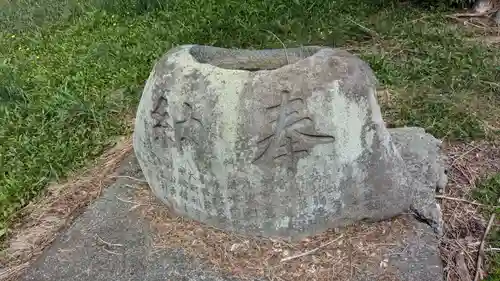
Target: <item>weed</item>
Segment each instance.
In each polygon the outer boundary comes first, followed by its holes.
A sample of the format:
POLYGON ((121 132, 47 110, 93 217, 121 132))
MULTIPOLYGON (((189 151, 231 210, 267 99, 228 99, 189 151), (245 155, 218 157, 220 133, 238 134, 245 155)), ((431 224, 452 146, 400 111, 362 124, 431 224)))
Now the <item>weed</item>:
MULTIPOLYGON (((500 200, 500 174, 496 174, 478 182, 477 187, 473 192, 473 198, 484 204, 491 206, 499 206, 500 200)), ((488 252, 489 257, 487 266, 491 269, 486 280, 491 281, 495 281, 500 280, 500 252, 488 252)), ((492 228, 488 236, 488 243, 491 248, 500 248, 500 230, 498 226, 492 228)), ((500 207, 491 208, 485 212, 485 215, 489 216, 491 212, 495 212, 496 216, 500 216, 500 207)))

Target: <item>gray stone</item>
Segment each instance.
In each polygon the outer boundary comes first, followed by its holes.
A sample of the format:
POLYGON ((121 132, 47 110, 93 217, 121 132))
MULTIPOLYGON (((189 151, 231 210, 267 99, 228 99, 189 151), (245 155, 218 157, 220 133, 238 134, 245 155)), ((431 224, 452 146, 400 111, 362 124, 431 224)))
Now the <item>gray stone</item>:
POLYGON ((448 181, 446 170, 446 156, 441 152, 442 141, 425 132, 424 128, 414 127, 403 127, 401 128, 393 128, 389 129, 392 138, 402 157, 406 163, 408 171, 412 174, 413 179, 421 183, 421 185, 435 190, 442 193, 448 181))
MULTIPOLYGON (((195 45, 184 45, 171 50, 157 62, 147 82, 137 111, 134 138, 134 148, 149 185, 158 197, 177 213, 220 228, 254 235, 275 236, 298 238, 316 233, 330 227, 340 227, 359 220, 378 220, 391 217, 409 209, 414 201, 422 201, 411 177, 384 124, 375 96, 377 81, 370 67, 358 57, 341 50, 322 47, 310 47, 282 50, 233 50, 195 45)), ((428 201, 429 195, 424 193, 424 202, 428 201)))
POLYGON ((399 237, 394 237, 393 245, 381 253, 387 264, 379 266, 367 265, 351 280, 356 281, 386 281, 390 280, 399 281, 439 281, 444 280, 443 271, 443 264, 439 252, 439 238, 428 225, 417 221, 412 216, 403 216, 405 227, 402 231, 403 235, 399 237))
POLYGON ((433 280, 437 281, 444 280, 443 271, 443 266, 439 251, 439 238, 429 226, 425 224, 417 222, 408 218, 410 222, 409 226, 403 238, 401 247, 394 247, 387 252, 388 262, 388 270, 395 272, 401 281, 420 281, 433 280))
POLYGON ((500 10, 499 10, 495 12, 493 18, 494 21, 497 26, 500 25, 500 10))
POLYGON ((388 129, 392 138, 401 155, 405 162, 407 169, 412 176, 412 189, 416 193, 411 208, 417 216, 425 220, 438 234, 442 233, 443 222, 440 208, 435 199, 435 192, 443 192, 448 180, 446 172, 446 156, 441 153, 441 141, 426 133, 424 129, 416 127, 405 127, 403 128, 388 129))
POLYGON ((494 1, 488 0, 476 0, 474 3, 473 8, 473 12, 479 14, 485 14, 493 9, 493 5, 494 1))
MULTIPOLYGON (((233 276, 212 271, 202 260, 197 260, 185 255, 182 248, 172 250, 155 248, 152 243, 157 235, 150 226, 150 222, 136 209, 130 210, 133 205, 120 200, 134 200, 134 182, 120 178, 115 184, 103 190, 103 195, 89 206, 55 241, 19 280, 24 281, 106 281, 110 280, 131 281, 235 281, 240 280, 233 276), (123 245, 106 247, 97 237, 110 243, 123 245)), ((388 260, 388 267, 384 270, 377 264, 366 265, 361 272, 356 271, 351 281, 392 280, 394 279, 379 279, 384 272, 399 276, 400 281, 433 281, 442 280, 442 265, 437 248, 439 241, 428 226, 415 220, 410 216, 406 216, 406 227, 401 231, 402 235, 396 237, 382 254, 388 260)), ((122 171, 125 175, 142 178, 136 159, 132 157, 124 161, 122 171)), ((254 281, 262 281, 268 279, 256 277, 254 281)))
MULTIPOLYGON (((187 257, 183 254, 182 249, 167 251, 159 251, 153 247, 153 237, 149 223, 137 212, 130 211, 131 204, 118 200, 118 198, 127 200, 133 198, 134 189, 128 186, 134 182, 121 180, 104 190, 103 196, 93 203, 81 216, 76 219, 69 229, 60 235, 56 240, 28 270, 20 280, 25 281, 106 281, 110 280, 129 281, 165 281, 169 280, 190 281, 229 281, 237 279, 227 277, 217 274, 203 266, 200 262, 187 257), (106 246, 100 239, 113 244, 123 246, 106 246)), ((141 177, 140 170, 134 157, 128 159, 130 163, 124 166, 123 172, 127 175, 141 177)))

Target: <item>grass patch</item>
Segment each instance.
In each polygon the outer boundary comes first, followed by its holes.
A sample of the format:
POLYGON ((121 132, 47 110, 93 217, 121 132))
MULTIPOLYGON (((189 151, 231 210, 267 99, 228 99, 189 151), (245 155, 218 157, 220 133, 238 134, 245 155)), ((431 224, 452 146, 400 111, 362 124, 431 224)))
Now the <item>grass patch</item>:
MULTIPOLYGON (((500 174, 496 174, 479 182, 476 189, 473 192, 473 198, 484 204, 492 206, 500 206, 500 174)), ((486 280, 491 281, 496 281, 500 280, 500 252, 488 252, 488 267, 490 271, 486 280)), ((500 230, 498 226, 497 227, 493 226, 488 236, 488 245, 493 248, 500 248, 500 230)), ((495 208, 490 208, 484 212, 485 217, 489 217, 494 212, 497 217, 497 222, 500 215, 500 207, 495 208)))
POLYGON ((467 33, 447 23, 441 12, 425 10, 391 1, 303 0, 288 1, 184 0, 159 1, 155 0, 94 0, 82 2, 75 0, 0 0, 0 121, 3 125, 0 129, 0 234, 6 230, 14 214, 42 191, 49 181, 56 180, 83 166, 110 145, 114 136, 130 133, 130 127, 125 117, 133 115, 140 95, 138 91, 145 81, 154 62, 159 56, 175 45, 197 43, 224 47, 257 48, 282 48, 281 44, 269 31, 275 34, 289 47, 318 44, 337 47, 348 47, 370 63, 382 84, 394 93, 392 105, 383 105, 386 118, 396 125, 417 125, 425 128, 437 136, 457 140, 467 140, 489 136, 489 128, 497 126, 500 116, 498 79, 500 50, 492 46, 485 46, 465 40, 467 33))
MULTIPOLYGON (((476 189, 473 190, 473 197, 478 201, 486 205, 493 206, 499 206, 500 200, 500 174, 496 174, 480 181, 477 185, 476 189)), ((500 208, 494 208, 488 211, 493 212, 500 216, 500 208)))

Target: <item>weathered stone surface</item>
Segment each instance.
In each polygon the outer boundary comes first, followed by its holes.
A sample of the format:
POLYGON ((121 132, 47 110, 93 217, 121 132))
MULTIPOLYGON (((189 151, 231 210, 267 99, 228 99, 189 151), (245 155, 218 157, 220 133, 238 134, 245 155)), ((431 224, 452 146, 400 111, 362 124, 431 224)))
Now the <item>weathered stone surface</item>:
POLYGON ((427 221, 434 229, 438 233, 442 233, 442 217, 440 208, 435 199, 435 191, 443 192, 448 180, 446 172, 446 165, 445 156, 441 152, 441 141, 426 133, 424 129, 416 127, 399 128, 389 129, 392 138, 401 155, 405 162, 407 170, 410 172, 412 181, 412 189, 416 193, 411 208, 417 216, 427 221))
POLYGON ((496 11, 498 12, 495 12, 493 19, 496 25, 500 25, 500 11, 496 11))
POLYGON ((408 218, 409 225, 404 237, 402 237, 402 246, 398 247, 395 246, 386 253, 388 260, 388 271, 395 272, 401 281, 415 281, 434 280, 438 281, 443 280, 443 266, 441 258, 439 254, 439 238, 428 225, 416 221, 408 218))
POLYGON ((428 202, 430 189, 418 189, 406 167, 385 126, 375 96, 376 80, 369 66, 357 57, 341 50, 318 47, 264 51, 231 50, 201 46, 186 45, 174 48, 158 61, 150 75, 137 112, 134 139, 134 148, 145 177, 156 195, 178 213, 220 228, 257 235, 275 235, 296 238, 363 219, 376 220, 387 218, 408 210, 423 192, 423 201, 428 202))
POLYGON ((441 153, 441 149, 442 141, 425 132, 424 128, 414 127, 404 127, 400 128, 393 128, 389 129, 392 138, 402 157, 406 163, 408 171, 412 174, 413 178, 420 182, 422 186, 441 192, 443 191, 448 181, 446 171, 446 156, 441 153))
MULTIPOLYGON (((134 205, 117 199, 133 200, 135 189, 129 186, 137 182, 124 179, 103 190, 103 196, 91 204, 88 209, 83 212, 68 229, 62 233, 50 247, 25 273, 20 280, 25 281, 107 281, 111 280, 128 281, 160 281, 168 280, 191 281, 232 281, 237 280, 216 273, 206 267, 199 261, 185 256, 182 249, 167 251, 160 251, 152 245, 154 237, 148 221, 139 212, 129 209, 134 205), (113 246, 106 245, 98 239, 117 245, 113 246)), ((142 175, 134 156, 123 162, 122 174, 140 178, 142 175)))
MULTIPOLYGON (((150 221, 137 209, 131 210, 133 204, 118 200, 135 200, 136 182, 120 178, 115 184, 103 190, 102 196, 88 207, 55 241, 44 253, 25 273, 19 280, 26 281, 106 281, 110 280, 131 281, 161 281, 165 280, 194 281, 233 281, 242 280, 230 275, 210 270, 210 265, 185 255, 182 248, 175 250, 162 249, 154 246, 157 234, 150 226, 150 221), (122 246, 109 247, 100 242, 98 237, 108 242, 122 246)), ((409 215, 401 236, 393 237, 393 241, 381 255, 388 260, 386 269, 377 264, 368 264, 353 275, 352 281, 394 280, 409 281, 436 281, 443 280, 443 271, 438 249, 438 239, 427 225, 417 222, 409 215), (376 278, 385 272, 400 277, 396 279, 376 278)), ((134 156, 122 163, 121 174, 138 178, 143 177, 134 156)), ((256 277, 254 281, 263 281, 269 279, 256 277)))

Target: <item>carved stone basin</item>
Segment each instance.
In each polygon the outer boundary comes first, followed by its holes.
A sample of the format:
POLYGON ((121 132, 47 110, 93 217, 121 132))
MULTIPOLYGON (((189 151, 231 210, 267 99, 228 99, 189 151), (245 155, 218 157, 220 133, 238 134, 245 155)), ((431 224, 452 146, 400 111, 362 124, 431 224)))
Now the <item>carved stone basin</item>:
POLYGON ((195 45, 184 45, 171 50, 157 62, 146 84, 137 112, 134 139, 135 152, 148 183, 157 196, 178 214, 221 228, 246 234, 297 238, 316 233, 330 227, 339 227, 362 219, 375 220, 388 218, 410 209, 417 196, 425 197, 429 192, 420 192, 406 169, 405 164, 385 127, 376 98, 376 79, 370 67, 356 56, 340 50, 317 46, 283 50, 235 50, 195 45))

